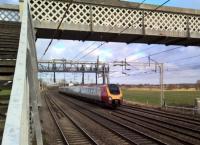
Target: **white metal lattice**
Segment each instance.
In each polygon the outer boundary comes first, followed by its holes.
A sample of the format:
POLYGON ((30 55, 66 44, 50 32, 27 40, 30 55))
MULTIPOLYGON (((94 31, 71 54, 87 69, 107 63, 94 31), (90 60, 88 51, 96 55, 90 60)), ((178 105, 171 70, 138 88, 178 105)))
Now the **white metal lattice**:
POLYGON ((145 18, 144 22, 146 27, 144 28, 148 29, 162 31, 171 31, 182 32, 187 31, 187 16, 185 15, 179 14, 175 14, 160 12, 146 12, 145 18))
POLYGON ((190 31, 192 32, 196 32, 200 33, 200 17, 195 16, 191 16, 190 18, 189 16, 189 23, 190 31))
POLYGON ((16 22, 17 20, 17 23, 20 19, 19 12, 17 11, 8 10, 4 9, 0 9, 0 21, 15 21, 16 22))
POLYGON ((133 10, 121 8, 106 7, 100 6, 92 6, 93 21, 94 25, 117 27, 121 27, 124 28, 128 27, 133 28, 137 28, 141 29, 142 27, 142 11, 138 10, 133 10))
MULTIPOLYGON (((144 28, 150 30, 160 31, 181 32, 188 32, 188 25, 191 32, 200 32, 200 16, 188 16, 184 14, 180 14, 164 12, 158 12, 138 10, 131 9, 125 8, 110 7, 106 6, 101 6, 85 4, 81 4, 73 3, 70 7, 68 16, 64 19, 63 23, 72 24, 76 24, 89 25, 94 24, 92 25, 97 26, 114 27, 125 28, 129 27, 131 29, 142 29, 144 23, 144 28), (189 21, 189 26, 188 24, 189 21)), ((57 22, 61 21, 62 16, 68 3, 59 1, 41 0, 31 0, 31 8, 32 12, 33 20, 36 20, 40 22, 44 21, 51 22, 57 22)))
MULTIPOLYGON (((67 8, 68 3, 61 2, 55 1, 51 1, 43 0, 45 1, 35 0, 31 0, 31 7, 33 20, 37 20, 41 22, 44 21, 58 22, 61 21, 61 20, 66 8, 67 8)), ((66 17, 63 21, 65 23, 76 24, 80 23, 81 24, 89 24, 90 12, 89 14, 90 9, 89 5, 76 4, 72 4, 70 7, 69 12, 66 17)))

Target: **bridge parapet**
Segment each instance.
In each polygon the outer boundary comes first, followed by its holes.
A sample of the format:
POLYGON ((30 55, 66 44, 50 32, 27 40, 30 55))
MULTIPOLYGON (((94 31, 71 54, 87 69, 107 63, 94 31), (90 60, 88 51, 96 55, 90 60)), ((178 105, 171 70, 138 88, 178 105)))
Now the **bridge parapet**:
MULTIPOLYGON (((123 29, 128 28, 122 34, 148 35, 160 36, 173 37, 183 37, 200 38, 200 11, 189 11, 187 8, 185 13, 176 11, 171 9, 170 11, 165 11, 165 8, 154 11, 152 7, 147 9, 138 8, 134 7, 134 8, 127 4, 120 7, 119 4, 121 2, 117 2, 117 6, 112 6, 108 4, 104 3, 99 4, 95 3, 83 3, 75 1, 70 7, 69 12, 63 22, 61 29, 65 30, 88 31, 90 32, 117 33, 121 32, 123 29)), ((63 1, 35 0, 31 0, 31 4, 32 16, 35 23, 36 28, 55 29, 57 25, 54 25, 61 21, 63 15, 68 3, 63 1)))

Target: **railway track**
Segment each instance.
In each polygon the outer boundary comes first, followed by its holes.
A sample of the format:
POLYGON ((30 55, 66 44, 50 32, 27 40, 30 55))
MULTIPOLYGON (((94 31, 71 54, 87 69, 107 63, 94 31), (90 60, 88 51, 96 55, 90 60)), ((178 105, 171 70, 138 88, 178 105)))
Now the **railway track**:
POLYGON ((122 108, 128 110, 138 110, 152 114, 153 114, 169 118, 181 121, 185 121, 190 123, 200 125, 200 118, 194 116, 190 116, 181 114, 177 114, 173 113, 160 110, 157 110, 149 108, 145 108, 145 109, 141 107, 132 105, 123 105, 119 108, 122 108))
MULTIPOLYGON (((115 111, 110 111, 110 113, 106 115, 102 115, 105 113, 101 112, 96 112, 95 109, 89 108, 85 108, 84 104, 81 106, 74 101, 72 101, 74 99, 68 98, 64 98, 64 99, 72 102, 69 102, 75 105, 76 105, 76 110, 78 107, 83 108, 78 110, 82 113, 83 113, 89 117, 93 114, 92 116, 100 117, 110 121, 116 123, 116 126, 120 126, 131 130, 136 129, 133 131, 137 131, 143 134, 143 136, 146 136, 146 140, 148 138, 155 139, 154 143, 159 144, 200 144, 200 134, 198 128, 199 126, 189 123, 185 126, 184 127, 185 124, 180 125, 180 124, 176 126, 176 122, 181 123, 176 120, 173 122, 168 123, 158 116, 151 118, 145 118, 144 116, 149 114, 146 114, 142 116, 143 113, 133 115, 135 116, 130 116, 134 114, 123 112, 119 113, 115 111), (156 121, 152 118, 157 118, 157 120, 156 121), (84 111, 86 110, 87 112, 84 111)), ((90 106, 94 108, 94 104, 90 106)), ((93 118, 95 119, 95 117, 91 117, 93 118)), ((89 106, 91 105, 86 105, 89 106)))
MULTIPOLYGON (((151 133, 147 133, 145 129, 144 130, 140 130, 137 128, 131 127, 118 121, 115 117, 107 116, 107 114, 104 114, 104 115, 95 111, 94 112, 92 108, 85 108, 86 106, 81 103, 81 107, 78 103, 73 102, 71 99, 68 99, 64 102, 70 102, 71 106, 73 103, 74 107, 73 105, 72 107, 81 113, 85 115, 91 119, 101 124, 105 127, 108 128, 113 131, 117 134, 119 135, 133 144, 138 144, 136 145, 145 144, 151 144, 149 145, 156 144, 171 144, 176 143, 177 145, 177 141, 174 140, 169 138, 165 138, 165 140, 161 140, 159 137, 155 137, 157 136, 157 134, 151 133)), ((64 98, 65 100, 66 100, 66 98, 64 98)), ((88 104, 87 105, 88 107, 88 104)))
MULTIPOLYGON (((169 122, 158 117, 154 117, 154 118, 148 116, 150 115, 147 114, 135 113, 135 115, 129 113, 117 111, 113 112, 112 111, 112 115, 116 116, 117 118, 121 118, 124 122, 136 124, 140 125, 160 134, 166 135, 172 138, 176 139, 185 144, 200 144, 200 132, 194 128, 190 128, 187 126, 182 125, 174 123, 173 121, 169 122)), ((196 127, 198 127, 197 125, 196 127)))
POLYGON ((45 100, 49 110, 53 118, 58 129, 60 133, 62 138, 56 139, 57 143, 57 145, 94 145, 98 145, 94 139, 88 134, 87 135, 86 131, 77 124, 76 123, 69 115, 65 113, 63 109, 51 98, 49 96, 45 96, 45 100))

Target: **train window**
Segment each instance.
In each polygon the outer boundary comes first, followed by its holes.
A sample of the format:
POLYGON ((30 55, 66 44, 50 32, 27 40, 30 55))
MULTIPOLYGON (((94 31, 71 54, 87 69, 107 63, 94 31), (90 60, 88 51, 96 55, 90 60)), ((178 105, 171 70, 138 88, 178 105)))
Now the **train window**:
POLYGON ((114 95, 120 94, 120 91, 118 86, 114 84, 109 84, 111 85, 108 85, 109 90, 111 94, 116 94, 114 95))

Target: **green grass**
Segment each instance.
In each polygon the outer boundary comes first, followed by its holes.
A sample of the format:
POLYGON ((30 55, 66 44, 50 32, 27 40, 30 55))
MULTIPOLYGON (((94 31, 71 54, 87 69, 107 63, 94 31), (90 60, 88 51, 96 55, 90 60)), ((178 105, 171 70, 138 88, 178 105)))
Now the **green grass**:
POLYGON ((5 90, 1 90, 0 93, 0 100, 8 100, 10 96, 11 90, 7 89, 3 89, 5 90))
MULTIPOLYGON (((160 93, 159 91, 141 90, 134 90, 122 89, 124 98, 127 100, 136 102, 141 103, 147 103, 151 105, 156 105, 156 106, 160 105, 160 93)), ((165 98, 167 105, 180 106, 193 106, 195 98, 200 98, 200 91, 165 91, 165 98)))
POLYGON ((10 95, 11 91, 12 90, 1 90, 0 93, 0 95, 10 95))
POLYGON ((4 127, 5 123, 5 121, 0 121, 0 129, 1 131, 4 127))

